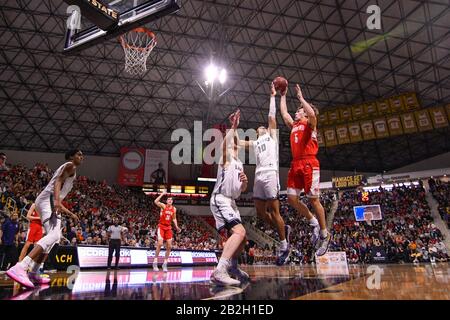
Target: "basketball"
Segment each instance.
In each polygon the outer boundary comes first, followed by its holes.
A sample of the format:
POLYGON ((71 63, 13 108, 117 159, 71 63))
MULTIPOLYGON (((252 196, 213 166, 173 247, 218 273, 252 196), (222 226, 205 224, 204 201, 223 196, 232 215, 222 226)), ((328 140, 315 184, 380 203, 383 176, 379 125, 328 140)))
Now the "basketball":
POLYGON ((279 76, 274 79, 273 82, 275 89, 276 90, 280 92, 284 92, 286 89, 288 85, 288 81, 283 77, 279 76))

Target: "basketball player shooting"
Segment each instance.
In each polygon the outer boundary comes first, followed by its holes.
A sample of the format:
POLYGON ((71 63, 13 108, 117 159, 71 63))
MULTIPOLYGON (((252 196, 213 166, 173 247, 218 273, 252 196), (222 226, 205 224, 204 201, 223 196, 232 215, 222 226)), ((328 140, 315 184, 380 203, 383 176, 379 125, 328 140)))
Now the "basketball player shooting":
POLYGON ((230 236, 225 243, 221 257, 217 266, 211 276, 211 282, 221 286, 239 286, 241 282, 249 279, 248 274, 238 268, 238 257, 244 248, 246 241, 246 231, 241 220, 239 211, 235 201, 247 188, 248 180, 243 170, 243 165, 238 156, 239 145, 236 130, 238 126, 240 117, 240 111, 238 110, 229 117, 231 124, 231 129, 228 130, 221 147, 222 151, 221 159, 218 166, 217 179, 210 201, 210 207, 216 222, 216 228, 219 232, 225 228, 230 236))
POLYGON ((292 156, 291 166, 288 174, 287 191, 288 203, 295 208, 297 212, 308 219, 309 223, 313 228, 312 242, 317 256, 323 256, 327 251, 331 236, 327 230, 324 209, 320 202, 319 196, 320 194, 319 186, 320 178, 320 165, 316 156, 318 152, 317 129, 317 123, 318 109, 306 101, 303 96, 300 86, 296 85, 297 97, 300 103, 295 115, 295 120, 288 114, 286 99, 287 88, 281 94, 280 109, 282 117, 285 123, 291 130, 290 140, 292 156), (313 208, 317 218, 310 212, 308 208, 298 197, 303 189, 313 208))
POLYGON ((166 248, 164 261, 162 267, 163 271, 166 272, 168 271, 167 267, 168 261, 172 247, 173 235, 171 224, 173 222, 178 233, 182 232, 177 223, 176 214, 176 209, 173 205, 173 198, 168 196, 166 204, 160 202, 161 198, 166 195, 166 191, 163 191, 153 202, 161 209, 160 214, 160 219, 157 230, 157 243, 155 255, 153 262, 153 270, 158 272, 158 259, 160 251, 164 241, 166 241, 166 248))
POLYGON ((73 219, 78 220, 78 217, 63 205, 62 201, 72 189, 76 176, 76 168, 82 164, 84 158, 83 153, 79 150, 75 149, 66 153, 65 158, 70 161, 65 163, 58 168, 47 186, 38 196, 35 202, 36 210, 39 214, 45 230, 46 235, 37 242, 31 252, 20 262, 8 270, 6 274, 14 280, 24 286, 30 288, 35 288, 33 282, 39 285, 43 284, 47 284, 51 281, 49 277, 41 276, 37 272, 41 264, 52 248, 55 244, 59 243, 61 236, 61 213, 68 213, 73 219))
POLYGON ((277 92, 273 83, 271 83, 271 87, 270 102, 268 118, 268 127, 260 126, 257 130, 257 141, 252 140, 248 141, 243 140, 239 140, 239 144, 247 148, 252 147, 256 156, 256 166, 253 193, 253 197, 258 217, 277 230, 281 242, 280 253, 276 261, 276 265, 284 265, 288 260, 290 251, 289 244, 289 240, 290 226, 286 225, 280 214, 280 206, 278 198, 280 189, 279 184, 279 167, 278 158, 279 160, 276 114, 276 106, 275 97, 277 92))

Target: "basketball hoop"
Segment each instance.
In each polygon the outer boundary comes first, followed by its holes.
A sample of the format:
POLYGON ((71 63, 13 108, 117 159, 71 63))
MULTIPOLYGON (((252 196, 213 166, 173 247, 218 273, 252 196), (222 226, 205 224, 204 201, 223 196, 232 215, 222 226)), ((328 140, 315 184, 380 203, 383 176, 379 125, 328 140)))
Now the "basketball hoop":
POLYGON ((146 62, 148 57, 157 43, 155 34, 148 29, 143 27, 139 27, 132 30, 120 36, 119 39, 124 50, 125 54, 125 71, 133 75, 143 75, 147 71, 146 62))

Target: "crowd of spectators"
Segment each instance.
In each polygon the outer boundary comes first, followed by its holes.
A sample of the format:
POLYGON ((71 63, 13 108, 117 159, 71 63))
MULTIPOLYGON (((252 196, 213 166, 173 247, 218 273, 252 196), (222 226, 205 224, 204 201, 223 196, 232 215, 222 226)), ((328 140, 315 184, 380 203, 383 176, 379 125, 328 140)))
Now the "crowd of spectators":
POLYGON ((411 185, 410 186, 398 185, 393 187, 391 191, 382 188, 369 194, 368 201, 363 202, 361 192, 351 191, 344 192, 339 199, 338 207, 333 221, 332 238, 330 245, 330 251, 345 251, 350 263, 372 262, 374 258, 374 253, 385 254, 386 262, 396 262, 403 263, 412 262, 447 261, 448 257, 441 232, 435 225, 426 198, 426 192, 422 185, 411 185), (383 217, 382 220, 364 221, 356 221, 352 207, 365 204, 380 204, 383 217))
POLYGON ((438 211, 442 218, 447 224, 448 228, 450 228, 450 182, 446 182, 439 180, 441 179, 436 180, 432 178, 428 180, 430 191, 435 199, 437 200, 438 204, 438 211))

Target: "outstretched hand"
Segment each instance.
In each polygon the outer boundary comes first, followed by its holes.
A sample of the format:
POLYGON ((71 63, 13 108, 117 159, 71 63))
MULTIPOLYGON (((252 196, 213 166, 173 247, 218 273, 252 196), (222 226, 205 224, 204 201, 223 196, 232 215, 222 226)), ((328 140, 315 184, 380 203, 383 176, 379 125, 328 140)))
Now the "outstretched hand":
POLYGON ((238 127, 240 118, 240 111, 238 108, 234 113, 229 116, 230 123, 232 128, 235 129, 238 127))
POLYGON ((296 84, 296 87, 297 97, 300 101, 303 100, 304 100, 304 99, 301 88, 300 88, 299 84, 296 84))
POLYGON ((272 97, 276 96, 276 90, 273 82, 272 81, 270 86, 271 90, 271 95, 272 97))

